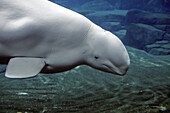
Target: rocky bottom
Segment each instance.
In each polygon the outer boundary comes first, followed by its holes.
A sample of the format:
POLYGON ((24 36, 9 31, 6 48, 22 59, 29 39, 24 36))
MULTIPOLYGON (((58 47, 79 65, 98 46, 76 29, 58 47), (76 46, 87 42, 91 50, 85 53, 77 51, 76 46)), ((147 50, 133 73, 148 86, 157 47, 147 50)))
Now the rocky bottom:
POLYGON ((86 66, 81 66, 74 69, 70 71, 62 73, 49 75, 40 74, 36 77, 27 79, 9 79, 4 77, 4 66, 1 65, 0 76, 0 113, 61 113, 68 113, 72 112, 83 113, 89 112, 90 113, 170 113, 170 60, 170 56, 156 56, 150 55, 143 51, 128 47, 127 46, 131 60, 131 66, 126 76, 118 76, 109 74, 95 70, 86 66))

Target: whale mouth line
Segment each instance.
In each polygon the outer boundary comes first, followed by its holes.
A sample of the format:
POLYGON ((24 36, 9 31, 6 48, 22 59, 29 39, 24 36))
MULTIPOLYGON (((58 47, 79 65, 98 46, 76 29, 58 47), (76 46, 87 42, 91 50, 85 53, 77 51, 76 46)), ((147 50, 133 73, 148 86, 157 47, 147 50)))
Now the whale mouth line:
POLYGON ((104 64, 103 63, 104 68, 106 68, 109 73, 117 74, 118 75, 125 75, 125 73, 121 72, 121 70, 117 67, 113 65, 112 67, 108 65, 104 64))
POLYGON ((110 72, 113 73, 117 74, 116 73, 111 66, 109 66, 105 64, 102 65, 110 72))

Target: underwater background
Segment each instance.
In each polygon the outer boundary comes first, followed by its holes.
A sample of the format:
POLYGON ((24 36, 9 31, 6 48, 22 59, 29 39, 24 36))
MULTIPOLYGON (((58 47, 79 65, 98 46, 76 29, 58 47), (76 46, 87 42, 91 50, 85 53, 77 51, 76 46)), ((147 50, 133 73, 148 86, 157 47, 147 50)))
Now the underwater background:
POLYGON ((73 10, 85 16, 95 23, 103 28, 112 32, 120 38, 126 46, 131 60, 130 68, 125 76, 119 76, 106 73, 93 69, 87 66, 79 66, 67 72, 55 74, 40 74, 36 77, 27 79, 9 79, 4 76, 6 65, 0 65, 0 113, 74 113, 120 113, 170 113, 170 0, 51 0, 51 1, 73 10))

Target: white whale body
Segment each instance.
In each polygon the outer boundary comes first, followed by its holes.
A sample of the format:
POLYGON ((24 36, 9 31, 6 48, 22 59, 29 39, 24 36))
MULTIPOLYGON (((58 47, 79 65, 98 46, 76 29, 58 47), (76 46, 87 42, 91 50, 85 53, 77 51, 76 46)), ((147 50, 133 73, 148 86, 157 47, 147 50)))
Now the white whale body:
POLYGON ((79 65, 88 65, 96 69, 106 72, 120 75, 124 75, 127 71, 130 64, 130 60, 127 51, 122 43, 115 35, 110 32, 105 30, 91 22, 90 20, 83 16, 75 12, 58 5, 46 0, 1 0, 0 3, 0 64, 8 64, 6 71, 5 76, 11 78, 24 78, 33 77, 40 73, 54 73, 63 72, 71 69, 79 65))

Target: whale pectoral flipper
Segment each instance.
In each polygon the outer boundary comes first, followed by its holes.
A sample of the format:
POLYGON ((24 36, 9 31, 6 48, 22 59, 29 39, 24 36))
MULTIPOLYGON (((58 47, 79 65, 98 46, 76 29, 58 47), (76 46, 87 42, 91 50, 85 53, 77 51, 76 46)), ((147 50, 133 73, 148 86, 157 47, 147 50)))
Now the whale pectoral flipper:
POLYGON ((45 62, 43 58, 36 58, 20 57, 21 58, 17 57, 19 58, 14 58, 10 59, 9 63, 8 63, 5 76, 9 78, 27 78, 36 76, 43 68, 45 66, 45 62))

